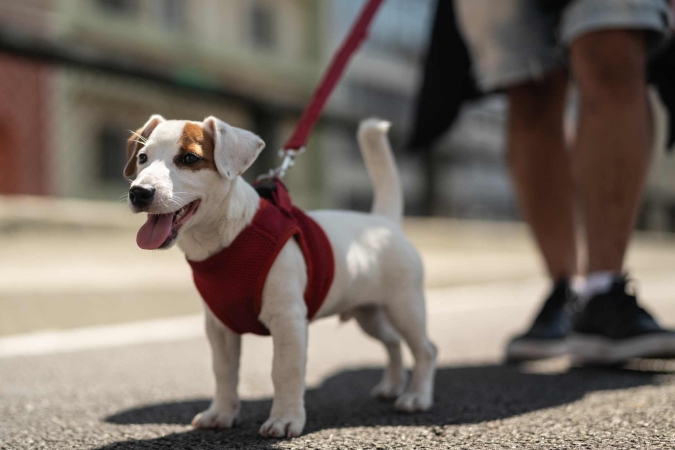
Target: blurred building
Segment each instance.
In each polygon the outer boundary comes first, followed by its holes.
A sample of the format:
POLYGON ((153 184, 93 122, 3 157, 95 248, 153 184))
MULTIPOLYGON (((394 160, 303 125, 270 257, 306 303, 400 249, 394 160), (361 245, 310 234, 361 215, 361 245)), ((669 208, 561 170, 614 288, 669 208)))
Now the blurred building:
MULTIPOLYGON (((49 107, 54 71, 44 65, 0 54, 0 162, 0 193, 48 194, 52 192, 52 183, 50 171, 52 151, 49 107)), ((52 5, 50 1, 29 0, 25 2, 0 2, 0 20, 3 28, 12 31, 24 30, 37 36, 49 35, 52 31, 50 16, 52 5)))
MULTIPOLYGON (((276 150, 288 135, 321 74, 364 2, 356 0, 0 0, 0 41, 36 50, 30 55, 0 50, 0 193, 30 193, 115 200, 125 193, 126 183, 120 175, 125 162, 123 147, 130 130, 138 128, 153 112, 167 117, 198 120, 213 114, 237 126, 253 129, 265 139, 269 146, 250 174, 262 173, 277 163, 276 150)), ((328 206, 367 209, 371 201, 371 187, 355 141, 355 125, 360 119, 374 115, 393 121, 393 136, 406 189, 408 214, 429 213, 481 219, 513 219, 519 217, 503 159, 505 102, 494 97, 467 108, 456 126, 432 156, 411 155, 399 150, 409 123, 430 21, 435 5, 435 0, 386 0, 376 19, 369 40, 355 57, 329 104, 325 119, 313 134, 309 150, 287 178, 297 202, 306 207, 328 206)), ((675 230, 675 162, 657 156, 640 224, 646 227, 675 230)))
MULTIPOLYGON (((8 58, 0 68, 0 91, 2 95, 19 97, 4 103, 8 108, 22 107, 3 114, 9 125, 1 129, 14 129, 13 121, 28 124, 41 116, 49 136, 34 147, 42 149, 41 164, 49 168, 38 176, 41 189, 27 189, 22 180, 7 182, 6 192, 44 193, 79 197, 116 198, 126 190, 119 171, 124 164, 123 146, 130 129, 138 128, 153 112, 169 118, 202 119, 211 113, 244 128, 260 128, 254 105, 258 103, 294 105, 299 108, 317 74, 316 52, 313 48, 314 2, 299 0, 259 0, 246 2, 230 0, 54 0, 27 2, 0 2, 0 21, 3 31, 16 39, 51 45, 57 49, 89 59, 94 63, 104 62, 163 74, 184 84, 204 87, 224 85, 240 101, 228 102, 174 89, 149 81, 134 81, 128 78, 106 74, 104 70, 84 70, 27 62, 20 58, 8 58), (19 98, 30 99, 24 106, 19 98), (22 96, 22 89, 32 94, 22 96)), ((13 138, 2 138, 22 142, 31 141, 18 130, 13 138)), ((273 130, 277 123, 267 124, 273 130)))
MULTIPOLYGON (((47 64, 11 55, 1 62, 0 92, 7 100, 0 136, 7 142, 32 142, 33 170, 6 170, 1 191, 115 199, 126 190, 119 172, 124 163, 123 145, 129 130, 137 128, 154 112, 169 118, 201 119, 212 113, 236 125, 258 131, 270 147, 254 170, 263 171, 278 162, 274 153, 289 133, 322 71, 363 3, 359 0, 324 1, 296 0, 31 0, 24 2, 0 1, 0 29, 4 38, 47 48, 90 62, 92 67, 76 68, 58 63, 47 64), (230 96, 214 98, 144 80, 135 80, 102 71, 106 64, 163 75, 184 85, 225 90, 230 96), (24 130, 13 122, 33 125, 24 130), (34 127, 39 117, 43 125, 34 127)), ((338 126, 326 126, 315 133, 311 149, 288 178, 303 204, 345 206, 367 202, 361 198, 370 191, 362 162, 355 147, 354 126, 364 116, 377 115, 394 121, 399 131, 409 115, 418 59, 423 45, 431 0, 391 0, 384 5, 367 47, 354 61, 348 76, 332 100, 328 110, 341 119, 338 126)))

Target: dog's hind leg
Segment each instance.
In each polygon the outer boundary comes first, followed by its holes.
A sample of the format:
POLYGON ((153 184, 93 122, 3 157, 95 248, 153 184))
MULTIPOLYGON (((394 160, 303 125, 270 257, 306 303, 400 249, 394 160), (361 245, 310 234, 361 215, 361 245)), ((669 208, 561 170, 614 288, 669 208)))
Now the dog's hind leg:
POLYGON ((389 320, 382 307, 376 306, 363 306, 354 309, 351 313, 365 333, 374 338, 382 342, 388 354, 388 363, 384 371, 382 379, 371 391, 371 396, 381 399, 394 399, 400 396, 404 392, 406 381, 406 372, 403 365, 401 349, 401 337, 389 320))
POLYGON ((436 364, 436 348, 427 337, 426 328, 426 316, 424 300, 424 294, 422 289, 392 289, 385 305, 385 310, 392 324, 403 337, 410 349, 415 359, 415 364, 410 383, 405 391, 397 400, 395 404, 397 410, 405 412, 424 411, 429 409, 433 404, 433 389, 436 364))

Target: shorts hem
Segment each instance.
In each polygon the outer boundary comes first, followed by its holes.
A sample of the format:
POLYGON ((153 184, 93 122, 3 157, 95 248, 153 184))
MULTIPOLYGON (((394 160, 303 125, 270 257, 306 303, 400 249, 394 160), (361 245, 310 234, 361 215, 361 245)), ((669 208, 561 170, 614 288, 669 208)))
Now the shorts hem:
MULTIPOLYGON (((560 41, 566 48, 575 40, 585 34, 597 31, 622 29, 627 30, 636 30, 653 31, 665 38, 668 26, 668 13, 656 8, 649 10, 637 15, 630 11, 620 13, 616 12, 608 16, 589 15, 582 18, 580 13, 565 21, 572 24, 568 24, 562 28, 560 36, 560 41)), ((657 44, 660 39, 657 39, 657 44)))
POLYGON ((490 70, 489 74, 477 68, 475 74, 478 85, 482 92, 487 93, 498 91, 525 83, 543 79, 545 76, 559 69, 565 67, 563 61, 557 58, 552 58, 531 59, 523 61, 519 61, 515 58, 511 59, 507 67, 502 67, 495 70, 490 70))

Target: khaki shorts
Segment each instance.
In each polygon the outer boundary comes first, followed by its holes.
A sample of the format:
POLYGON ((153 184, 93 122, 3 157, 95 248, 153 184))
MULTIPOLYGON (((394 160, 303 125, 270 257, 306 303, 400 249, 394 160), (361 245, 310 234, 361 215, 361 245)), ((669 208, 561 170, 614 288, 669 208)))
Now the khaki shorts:
POLYGON ((566 47, 580 36, 593 31, 615 29, 646 30, 651 49, 659 45, 668 31, 671 21, 671 13, 668 0, 571 0, 561 7, 541 6, 556 3, 550 0, 454 0, 459 28, 464 37, 472 59, 474 72, 478 85, 485 91, 493 91, 541 78, 546 74, 565 65, 566 47))

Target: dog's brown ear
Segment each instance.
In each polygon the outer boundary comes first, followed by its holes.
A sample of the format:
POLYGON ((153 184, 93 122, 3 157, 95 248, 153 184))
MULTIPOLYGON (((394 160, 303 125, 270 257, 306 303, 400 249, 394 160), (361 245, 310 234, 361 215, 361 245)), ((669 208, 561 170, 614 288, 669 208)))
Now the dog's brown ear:
POLYGON ((130 178, 134 176, 136 172, 136 164, 138 151, 143 148, 147 139, 158 124, 166 120, 160 115, 152 115, 144 126, 132 133, 127 142, 126 149, 127 162, 123 173, 125 178, 130 178))
POLYGON ((242 174, 253 163, 265 146, 265 144, 260 137, 251 132, 238 128, 232 126, 212 116, 205 119, 203 123, 204 129, 214 139, 214 159, 219 173, 226 178, 231 180, 242 174))

